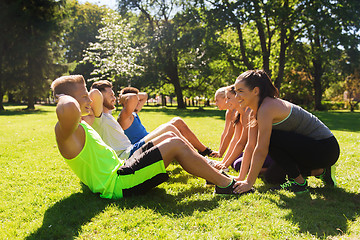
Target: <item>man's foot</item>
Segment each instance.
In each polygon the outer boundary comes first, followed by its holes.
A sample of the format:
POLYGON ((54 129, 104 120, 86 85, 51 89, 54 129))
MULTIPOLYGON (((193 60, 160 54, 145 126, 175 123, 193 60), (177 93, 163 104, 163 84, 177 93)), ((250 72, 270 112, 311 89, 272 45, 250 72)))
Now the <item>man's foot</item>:
MULTIPOLYGON (((206 159, 208 164, 213 167, 215 168, 215 164, 219 161, 209 159, 206 155, 205 157, 206 159)), ((221 169, 221 170, 225 172, 229 172, 229 168, 225 168, 221 169)))
MULTIPOLYGON (((206 181, 205 187, 206 186, 215 185, 215 184, 207 180, 206 181)), ((231 177, 227 175, 224 171, 220 170, 219 172, 224 175, 228 177, 231 177)), ((212 161, 214 160, 209 160, 212 161)))
POLYGON ((215 189, 214 194, 227 195, 231 194, 236 195, 241 195, 249 193, 253 193, 255 191, 254 188, 251 188, 249 191, 239 194, 234 193, 234 189, 233 187, 236 182, 235 179, 232 179, 232 182, 226 187, 215 186, 215 189))
POLYGON ((205 147, 207 148, 203 151, 198 151, 199 154, 203 156, 208 156, 214 151, 212 150, 208 147, 205 147))
POLYGON ((323 181, 326 187, 327 186, 336 187, 336 181, 335 174, 336 166, 334 165, 330 166, 332 167, 325 168, 322 174, 315 177, 323 181))
POLYGON ((270 189, 271 191, 278 190, 285 190, 290 191, 296 193, 300 193, 309 192, 308 187, 306 179, 305 180, 303 184, 298 183, 293 179, 288 179, 288 181, 276 187, 274 187, 270 189))

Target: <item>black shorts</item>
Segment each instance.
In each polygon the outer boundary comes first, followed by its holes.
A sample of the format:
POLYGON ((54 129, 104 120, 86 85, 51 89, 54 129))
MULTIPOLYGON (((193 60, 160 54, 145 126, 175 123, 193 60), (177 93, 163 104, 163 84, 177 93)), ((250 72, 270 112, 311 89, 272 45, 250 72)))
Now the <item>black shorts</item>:
POLYGON ((118 176, 114 192, 114 198, 118 198, 125 197, 142 194, 155 187, 170 178, 166 172, 164 163, 162 159, 162 156, 158 148, 159 147, 154 146, 152 142, 149 142, 136 151, 134 153, 130 158, 125 161, 124 165, 120 167, 117 171, 118 176))

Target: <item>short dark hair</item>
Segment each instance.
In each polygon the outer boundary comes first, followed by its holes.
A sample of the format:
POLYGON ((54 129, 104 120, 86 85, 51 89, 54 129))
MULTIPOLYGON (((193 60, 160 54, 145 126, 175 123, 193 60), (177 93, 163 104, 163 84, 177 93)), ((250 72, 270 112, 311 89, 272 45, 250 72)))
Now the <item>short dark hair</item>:
POLYGON ((105 88, 110 87, 108 88, 112 88, 113 86, 111 82, 107 80, 99 80, 101 81, 97 81, 92 84, 91 89, 97 89, 101 92, 105 91, 105 88))
POLYGON ((123 95, 129 93, 133 93, 138 94, 139 92, 140 91, 136 88, 132 87, 126 87, 122 89, 120 93, 121 94, 123 95))

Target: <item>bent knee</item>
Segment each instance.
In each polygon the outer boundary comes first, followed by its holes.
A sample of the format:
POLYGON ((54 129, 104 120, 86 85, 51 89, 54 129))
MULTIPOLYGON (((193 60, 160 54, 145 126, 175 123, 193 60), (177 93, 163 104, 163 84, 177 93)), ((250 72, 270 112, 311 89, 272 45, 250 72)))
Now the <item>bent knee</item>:
POLYGON ((166 132, 162 135, 166 135, 168 139, 169 138, 177 138, 177 135, 172 131, 168 131, 166 132))
POLYGON ((172 124, 177 127, 179 126, 183 126, 186 125, 184 121, 179 117, 175 117, 169 122, 172 124))
POLYGON ((176 136, 170 137, 172 138, 167 139, 172 146, 176 148, 183 149, 181 148, 186 148, 188 147, 186 143, 179 137, 175 135, 176 136))

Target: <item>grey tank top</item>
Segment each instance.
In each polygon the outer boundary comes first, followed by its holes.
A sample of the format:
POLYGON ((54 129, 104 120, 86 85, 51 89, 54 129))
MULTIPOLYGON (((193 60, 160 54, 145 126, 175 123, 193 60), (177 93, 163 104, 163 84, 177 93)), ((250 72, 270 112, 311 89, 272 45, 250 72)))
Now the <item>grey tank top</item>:
POLYGON ((291 103, 291 109, 290 113, 287 118, 286 118, 280 122, 273 124, 272 128, 275 130, 289 131, 304 135, 316 140, 319 140, 329 138, 333 136, 332 132, 329 129, 325 124, 320 121, 317 117, 298 106, 291 103))

